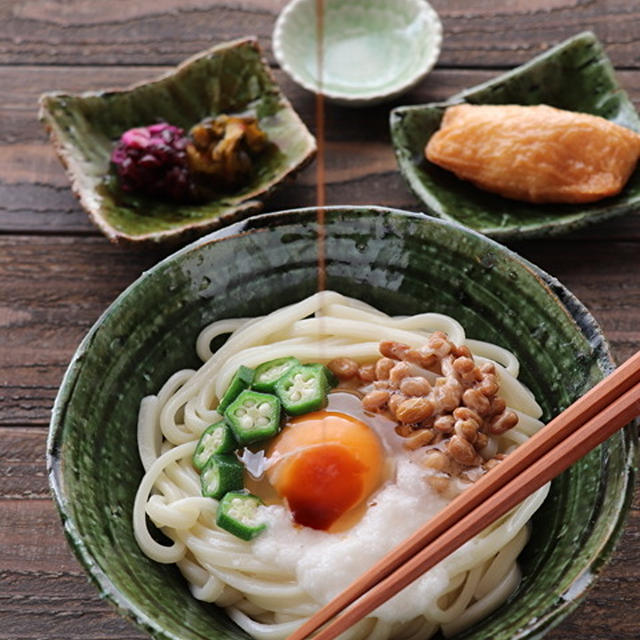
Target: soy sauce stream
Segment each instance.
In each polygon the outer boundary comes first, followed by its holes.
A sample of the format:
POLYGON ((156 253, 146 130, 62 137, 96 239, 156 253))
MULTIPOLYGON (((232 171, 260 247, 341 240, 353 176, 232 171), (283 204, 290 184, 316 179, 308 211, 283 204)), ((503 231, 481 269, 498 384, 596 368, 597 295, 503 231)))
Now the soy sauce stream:
MULTIPOLYGON (((324 0, 315 0, 316 18, 316 52, 317 88, 315 96, 315 111, 317 146, 316 181, 316 198, 317 212, 316 216, 317 230, 317 291, 324 291, 326 287, 326 245, 325 206, 326 202, 325 183, 325 107, 323 90, 324 58, 324 0)), ((326 439, 326 434, 323 427, 323 439, 326 439)), ((321 335, 318 335, 318 340, 321 340, 321 335)))
POLYGON ((324 0, 316 0, 316 53, 317 87, 315 98, 315 111, 317 146, 316 177, 317 232, 317 291, 324 291, 326 287, 325 224, 325 212, 324 208, 326 203, 325 190, 325 117, 323 87, 324 27, 324 0))

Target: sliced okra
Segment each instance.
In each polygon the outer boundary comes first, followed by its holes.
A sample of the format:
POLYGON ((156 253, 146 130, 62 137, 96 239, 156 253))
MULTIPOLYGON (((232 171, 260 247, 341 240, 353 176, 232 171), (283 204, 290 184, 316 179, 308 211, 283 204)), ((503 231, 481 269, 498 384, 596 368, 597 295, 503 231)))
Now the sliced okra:
POLYGON ((238 446, 231 430, 228 424, 222 420, 209 426, 202 434, 199 440, 193 455, 193 464, 198 471, 202 471, 211 456, 215 454, 229 453, 235 450, 238 446))
POLYGON ((216 522, 219 527, 246 541, 253 539, 266 528, 266 524, 259 520, 258 509, 262 502, 257 496, 248 493, 230 492, 223 497, 218 506, 216 522))
POLYGON ((258 391, 273 393, 277 381, 281 378, 292 368, 300 364, 299 360, 294 357, 281 357, 261 364, 255 370, 254 381, 253 379, 252 388, 258 391))
POLYGON ((202 496, 218 499, 222 498, 227 492, 240 490, 244 487, 243 470, 243 466, 237 458, 232 454, 213 454, 209 459, 202 471, 200 477, 202 496))
POLYGON ((237 397, 242 391, 249 388, 253 382, 254 374, 254 370, 248 367, 241 365, 233 376, 227 389, 223 395, 217 408, 218 413, 222 415, 228 407, 237 397))
POLYGON ((321 409, 326 405, 326 397, 330 386, 327 368, 319 364, 310 364, 306 365, 299 365, 293 368, 282 378, 276 384, 275 391, 282 404, 283 409, 290 415, 300 415, 321 409))
POLYGON ((280 418, 281 408, 279 399, 275 396, 245 389, 225 411, 225 419, 229 425, 239 445, 248 445, 268 439, 276 435, 280 429, 280 418))

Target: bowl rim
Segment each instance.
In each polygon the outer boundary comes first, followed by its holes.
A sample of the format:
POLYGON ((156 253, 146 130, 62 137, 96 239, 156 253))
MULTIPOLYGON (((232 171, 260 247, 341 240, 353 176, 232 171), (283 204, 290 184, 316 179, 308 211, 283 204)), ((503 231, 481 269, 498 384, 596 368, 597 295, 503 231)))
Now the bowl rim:
POLYGON ((272 47, 275 58, 283 70, 298 84, 308 91, 324 96, 328 100, 347 106, 362 106, 374 104, 392 99, 407 91, 418 83, 434 68, 441 51, 443 27, 438 14, 427 0, 394 0, 402 3, 416 7, 417 12, 424 15, 433 30, 428 47, 427 54, 420 67, 415 70, 408 79, 400 84, 394 84, 386 90, 373 90, 363 93, 354 94, 347 91, 329 90, 315 82, 310 82, 297 71, 297 66, 291 64, 286 54, 284 44, 287 39, 287 23, 300 7, 316 0, 291 0, 284 8, 277 17, 272 34, 272 47))
MULTIPOLYGON (((456 222, 390 207, 371 205, 332 205, 332 206, 294 208, 252 216, 200 238, 164 258, 139 276, 114 299, 93 324, 76 349, 62 379, 51 413, 46 449, 46 464, 49 487, 68 542, 76 557, 98 589, 101 597, 114 604, 119 614, 153 636, 168 640, 177 640, 146 614, 136 603, 121 593, 108 575, 95 560, 76 525, 65 494, 59 445, 62 440, 67 403, 73 394, 85 355, 105 319, 115 312, 132 290, 139 286, 167 264, 203 246, 263 231, 274 224, 295 222, 298 215, 321 211, 325 214, 346 212, 368 212, 389 214, 428 224, 435 224, 479 239, 491 248, 520 263, 557 301, 560 308, 589 342, 596 358, 606 375, 616 368, 609 345, 598 323, 583 303, 556 278, 507 247, 484 235, 456 222)), ((513 637, 539 638, 532 632, 545 633, 557 625, 579 605, 595 582, 600 571, 610 558, 621 536, 635 491, 639 443, 633 421, 623 429, 629 446, 627 460, 624 491, 620 493, 616 508, 616 518, 609 523, 607 533, 587 564, 564 593, 570 593, 570 597, 560 598, 562 602, 545 616, 536 618, 535 627, 523 629, 523 633, 513 637)))

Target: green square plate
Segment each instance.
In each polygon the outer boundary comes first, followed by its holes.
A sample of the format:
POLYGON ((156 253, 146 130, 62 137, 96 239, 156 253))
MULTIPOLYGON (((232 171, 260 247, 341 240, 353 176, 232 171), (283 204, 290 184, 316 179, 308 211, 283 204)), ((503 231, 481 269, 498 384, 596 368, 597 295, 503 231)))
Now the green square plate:
POLYGON ((620 194, 591 204, 533 204, 511 200, 482 190, 429 162, 424 158, 424 149, 431 136, 439 127, 444 110, 450 105, 465 102, 475 104, 515 104, 530 105, 543 103, 560 108, 597 115, 636 131, 640 131, 640 120, 629 98, 616 81, 613 68, 601 45, 592 33, 584 32, 570 39, 519 67, 492 80, 454 95, 446 102, 396 108, 392 111, 390 121, 392 138, 400 170, 414 193, 432 215, 459 222, 494 238, 546 236, 565 232, 640 208, 640 169, 636 169, 620 194))
POLYGON ((95 224, 113 241, 127 243, 174 242, 198 235, 260 210, 263 206, 259 199, 312 158, 316 150, 315 140, 279 89, 255 39, 247 38, 214 47, 187 60, 169 73, 154 81, 139 84, 123 91, 103 91, 73 95, 46 93, 40 99, 40 118, 49 131, 56 150, 68 173, 74 193, 95 224), (115 177, 110 168, 110 155, 115 143, 126 129, 165 121, 187 130, 202 120, 222 113, 250 114, 258 117, 259 125, 274 144, 273 151, 261 156, 251 182, 240 190, 200 204, 178 204, 150 198, 118 195, 115 177))

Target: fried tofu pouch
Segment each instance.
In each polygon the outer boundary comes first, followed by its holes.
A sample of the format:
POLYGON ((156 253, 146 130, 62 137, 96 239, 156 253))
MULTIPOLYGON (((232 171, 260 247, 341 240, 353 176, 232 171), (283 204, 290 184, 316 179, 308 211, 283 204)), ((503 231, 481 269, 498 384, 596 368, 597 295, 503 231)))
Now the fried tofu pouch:
POLYGON ((431 138, 425 150, 427 159, 481 188, 509 198, 536 203, 588 203, 619 193, 632 173, 640 154, 640 134, 596 116, 562 110, 548 106, 486 105, 461 104, 446 109, 440 128, 431 138))

